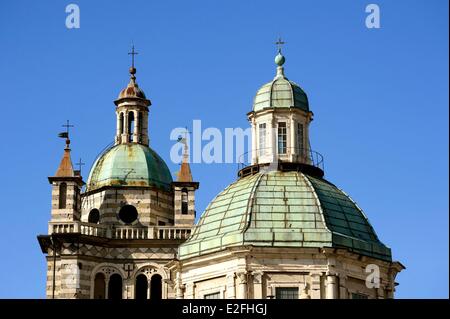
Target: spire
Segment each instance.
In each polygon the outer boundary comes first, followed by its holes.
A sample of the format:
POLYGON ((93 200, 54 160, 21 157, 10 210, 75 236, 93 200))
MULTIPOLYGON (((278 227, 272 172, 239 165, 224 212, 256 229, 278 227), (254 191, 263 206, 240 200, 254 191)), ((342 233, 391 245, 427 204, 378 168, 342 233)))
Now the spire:
POLYGON ((180 170, 177 175, 177 181, 180 182, 193 182, 193 180, 189 163, 189 155, 187 141, 187 136, 188 132, 187 127, 185 133, 185 138, 181 138, 178 140, 184 144, 184 148, 183 157, 180 170))
POLYGON ((58 136, 65 139, 66 146, 65 146, 63 158, 62 159, 55 175, 55 177, 72 177, 74 176, 74 172, 70 156, 70 145, 69 132, 70 128, 75 126, 70 124, 69 120, 67 120, 66 124, 62 125, 62 126, 66 128, 66 131, 58 134, 58 136))
POLYGON ((69 147, 70 141, 68 138, 66 141, 66 146, 64 150, 64 154, 59 166, 55 175, 55 177, 74 177, 74 172, 73 167, 70 156, 70 149, 69 147))

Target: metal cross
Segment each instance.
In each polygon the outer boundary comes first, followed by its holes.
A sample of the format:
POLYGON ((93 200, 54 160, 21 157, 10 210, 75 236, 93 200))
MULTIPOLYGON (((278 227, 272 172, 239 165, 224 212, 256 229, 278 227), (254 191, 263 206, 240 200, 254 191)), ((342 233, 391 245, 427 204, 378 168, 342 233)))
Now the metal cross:
POLYGON ((65 124, 61 126, 66 128, 67 135, 69 135, 69 131, 70 127, 74 127, 74 125, 71 125, 68 119, 66 123, 67 124, 65 124))
POLYGON ((139 53, 135 51, 135 48, 133 43, 132 47, 132 51, 127 54, 132 55, 132 68, 134 68, 134 56, 138 54, 139 53))
POLYGON ((83 163, 81 158, 80 158, 78 163, 75 164, 79 167, 79 171, 81 175, 81 169, 84 164, 85 166, 85 163, 83 163))
POLYGON ((287 42, 282 41, 281 37, 279 37, 277 42, 274 43, 277 45, 279 53, 280 51, 281 53, 282 46, 287 42))
POLYGON ((124 263, 123 268, 127 273, 127 277, 128 276, 127 278, 130 278, 130 275, 131 273, 134 269, 134 264, 125 264, 124 263))

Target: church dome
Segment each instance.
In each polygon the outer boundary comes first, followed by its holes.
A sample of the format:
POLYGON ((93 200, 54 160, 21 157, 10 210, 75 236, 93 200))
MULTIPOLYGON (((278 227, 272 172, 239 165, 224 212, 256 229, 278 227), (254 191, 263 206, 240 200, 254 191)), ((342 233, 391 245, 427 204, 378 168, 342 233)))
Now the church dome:
POLYGON ((307 96, 300 86, 286 78, 284 74, 284 69, 282 65, 284 64, 285 60, 284 56, 279 53, 275 58, 275 62, 278 66, 277 69, 277 74, 273 80, 265 84, 258 90, 254 99, 253 110, 255 112, 265 109, 274 108, 297 108, 309 112, 309 105, 307 96))
POLYGON ((136 76, 135 78, 136 69, 133 67, 131 67, 129 73, 130 71, 131 76, 130 80, 127 86, 120 92, 116 101, 115 102, 116 106, 121 100, 130 98, 135 99, 139 99, 144 100, 144 101, 147 105, 151 104, 149 100, 147 99, 145 94, 142 89, 141 90, 136 82, 136 76))
POLYGON ((166 190, 170 190, 172 179, 170 171, 163 159, 152 149, 145 145, 134 143, 118 144, 102 153, 95 162, 90 172, 87 184, 87 191, 91 191, 106 186, 154 186, 166 190))
POLYGON ((202 215, 190 238, 180 246, 180 258, 183 259, 221 250, 233 246, 248 245, 268 247, 307 247, 314 248, 333 247, 349 249, 360 254, 384 260, 391 261, 391 250, 380 241, 368 220, 362 211, 349 196, 328 181, 296 171, 273 171, 269 172, 260 172, 240 179, 230 185, 210 203, 202 215))

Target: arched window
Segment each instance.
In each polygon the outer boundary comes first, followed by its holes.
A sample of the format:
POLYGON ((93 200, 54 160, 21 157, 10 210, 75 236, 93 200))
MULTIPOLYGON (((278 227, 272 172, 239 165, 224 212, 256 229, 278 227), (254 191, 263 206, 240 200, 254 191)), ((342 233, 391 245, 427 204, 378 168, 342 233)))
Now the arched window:
POLYGON ((183 188, 181 192, 181 213, 184 214, 188 214, 188 192, 186 188, 183 188))
POLYGON ((135 207, 131 205, 125 205, 120 209, 119 214, 119 218, 126 224, 130 224, 134 222, 137 218, 138 217, 138 213, 135 207))
POLYGON ((66 208, 67 187, 67 184, 63 182, 59 186, 59 208, 62 209, 66 208))
POLYGON ((119 126, 120 134, 123 134, 124 132, 124 114, 122 113, 120 113, 119 122, 119 126))
POLYGON ((122 299, 122 279, 120 275, 118 274, 114 274, 110 276, 110 277, 108 285, 108 299, 122 299))
POLYGON ((94 294, 93 298, 96 299, 105 299, 106 284, 105 283, 105 277, 103 273, 97 273, 94 280, 94 294))
POLYGON ((141 274, 136 277, 135 288, 135 299, 148 299, 148 282, 147 277, 143 274, 141 274))
POLYGON ((162 278, 160 275, 156 274, 151 277, 150 286, 150 299, 162 299, 162 278))
POLYGON ((89 223, 93 223, 98 224, 100 220, 100 213, 98 209, 94 208, 89 213, 88 217, 88 221, 89 223))
POLYGON ((135 122, 134 112, 132 111, 131 110, 128 114, 128 130, 129 142, 132 142, 133 140, 133 134, 134 130, 135 122))

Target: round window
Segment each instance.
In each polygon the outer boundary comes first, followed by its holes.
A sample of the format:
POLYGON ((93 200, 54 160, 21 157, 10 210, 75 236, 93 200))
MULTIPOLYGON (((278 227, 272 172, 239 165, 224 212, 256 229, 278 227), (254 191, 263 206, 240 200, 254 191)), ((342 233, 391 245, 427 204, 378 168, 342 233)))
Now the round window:
POLYGON ((125 205, 120 209, 119 214, 119 218, 126 224, 130 224, 134 222, 137 218, 138 217, 138 213, 135 207, 131 205, 125 205))
POLYGON ((98 209, 94 208, 89 213, 88 217, 88 221, 89 223, 93 223, 98 224, 100 220, 100 213, 98 209))

